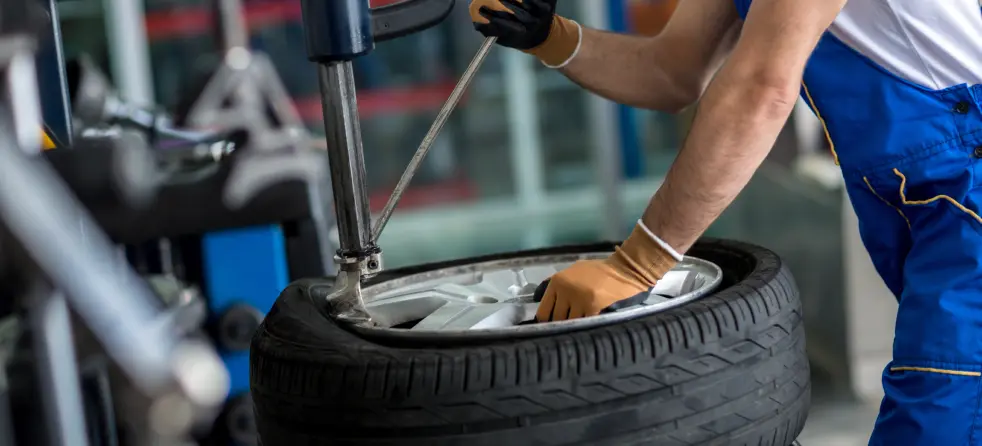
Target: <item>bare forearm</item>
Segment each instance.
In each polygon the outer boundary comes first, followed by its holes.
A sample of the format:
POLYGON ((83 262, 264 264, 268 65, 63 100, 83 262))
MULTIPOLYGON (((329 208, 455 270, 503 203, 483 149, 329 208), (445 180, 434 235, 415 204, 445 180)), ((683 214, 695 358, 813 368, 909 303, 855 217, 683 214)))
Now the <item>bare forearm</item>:
POLYGON ((685 252, 734 199, 745 186, 767 155, 791 112, 796 96, 795 84, 787 82, 779 86, 760 86, 745 76, 725 74, 726 69, 709 88, 697 112, 691 132, 661 187, 652 199, 642 218, 651 231, 680 252, 685 252))
POLYGON ((848 0, 755 0, 748 14, 733 53, 711 83, 700 104, 690 133, 663 184, 652 199, 642 218, 652 233, 681 253, 686 251, 743 189, 769 152, 794 106, 807 62, 818 41, 848 0))
POLYGON ((486 36, 498 38, 499 44, 520 50, 536 57, 549 67, 557 67, 570 79, 594 93, 619 103, 666 112, 677 112, 695 102, 733 47, 743 25, 732 0, 704 0, 680 2, 659 34, 653 37, 635 36, 605 32, 580 26, 576 21, 555 14, 557 0, 471 0, 470 14, 476 29, 486 36))
POLYGON ((656 37, 650 37, 611 33, 584 27, 580 50, 576 57, 561 71, 569 78, 586 89, 612 101, 637 107, 672 112, 688 106, 693 101, 693 92, 686 86, 678 85, 663 65, 667 58, 661 52, 656 37))
POLYGON ((563 70, 568 77, 588 89, 613 101, 639 107, 674 113, 696 102, 713 76, 730 53, 739 35, 742 26, 732 1, 723 0, 696 2, 681 2, 662 32, 653 37, 625 35, 584 28, 579 52, 563 70))

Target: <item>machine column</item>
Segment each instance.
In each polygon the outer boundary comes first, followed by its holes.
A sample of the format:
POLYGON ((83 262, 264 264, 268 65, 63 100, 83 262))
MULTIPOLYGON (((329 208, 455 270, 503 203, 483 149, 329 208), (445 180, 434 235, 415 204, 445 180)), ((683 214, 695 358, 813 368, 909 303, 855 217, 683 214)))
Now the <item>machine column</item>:
POLYGON ((351 61, 340 61, 317 65, 321 92, 332 186, 338 223, 341 257, 355 256, 374 244, 371 235, 371 218, 368 199, 363 148, 351 61))
MULTIPOLYGON (((369 53, 374 47, 371 22, 371 12, 367 0, 304 0, 302 4, 305 37, 309 60, 318 63, 318 74, 321 93, 332 186, 339 232, 340 249, 338 253, 343 267, 354 265, 379 252, 371 235, 371 219, 368 198, 362 141, 351 60, 369 53)), ((360 268, 369 272, 380 267, 377 260, 371 260, 360 268)))

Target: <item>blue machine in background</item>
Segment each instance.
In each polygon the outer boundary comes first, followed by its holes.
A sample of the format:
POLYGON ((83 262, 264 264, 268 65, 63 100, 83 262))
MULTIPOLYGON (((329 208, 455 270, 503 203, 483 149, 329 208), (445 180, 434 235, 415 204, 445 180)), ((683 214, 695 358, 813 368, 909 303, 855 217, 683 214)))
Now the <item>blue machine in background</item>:
POLYGON ((230 374, 230 400, 249 391, 249 343, 253 332, 289 281, 289 276, 285 237, 282 229, 278 224, 230 230, 208 234, 202 238, 202 262, 208 310, 215 328, 215 341, 230 374))
POLYGON ((286 238, 280 225, 264 225, 205 234, 201 240, 202 271, 212 337, 229 373, 230 381, 229 393, 224 412, 217 422, 212 434, 214 444, 254 445, 254 429, 252 405, 249 396, 249 349, 252 336, 280 293, 287 285, 290 279, 286 238))

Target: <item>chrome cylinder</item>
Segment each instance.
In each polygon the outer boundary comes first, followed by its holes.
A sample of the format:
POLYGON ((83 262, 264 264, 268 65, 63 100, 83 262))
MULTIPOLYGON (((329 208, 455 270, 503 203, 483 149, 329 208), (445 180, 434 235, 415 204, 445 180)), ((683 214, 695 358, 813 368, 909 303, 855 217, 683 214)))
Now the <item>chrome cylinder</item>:
POLYGON ((339 233, 340 256, 361 258, 376 250, 371 233, 371 220, 366 181, 366 172, 352 67, 349 61, 318 64, 318 74, 322 98, 324 120, 332 186, 339 233))

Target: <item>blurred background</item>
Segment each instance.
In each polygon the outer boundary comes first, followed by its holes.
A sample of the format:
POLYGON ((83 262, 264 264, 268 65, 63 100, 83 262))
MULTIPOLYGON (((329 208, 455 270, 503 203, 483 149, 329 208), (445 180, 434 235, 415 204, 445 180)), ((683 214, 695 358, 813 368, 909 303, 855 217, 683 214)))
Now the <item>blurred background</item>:
MULTIPOLYGON (((495 49, 440 137, 381 240, 388 267, 555 245, 624 237, 659 184, 687 132, 692 111, 676 116, 619 106, 586 93, 564 77, 519 52, 495 49)), ((804 444, 865 444, 879 397, 879 374, 889 355, 895 304, 873 271, 855 233, 855 222, 817 122, 801 103, 769 158, 747 189, 706 235, 756 242, 777 252, 791 265, 805 302, 809 349, 816 381, 815 406, 803 439, 804 444)), ((87 53, 104 69, 125 99, 174 111, 198 90, 220 61, 210 3, 199 0, 64 0, 58 3, 67 58, 87 53)), ((449 19, 432 30, 377 45, 375 52, 354 62, 372 207, 379 211, 424 134, 482 40, 467 18, 467 1, 460 1, 449 19)), ((305 57, 299 1, 245 0, 252 46, 269 54, 309 129, 320 137, 324 131, 315 69, 305 57)), ((656 35, 672 13, 677 0, 562 0, 558 12, 595 28, 656 35)), ((392 1, 372 0, 375 7, 392 1)))

